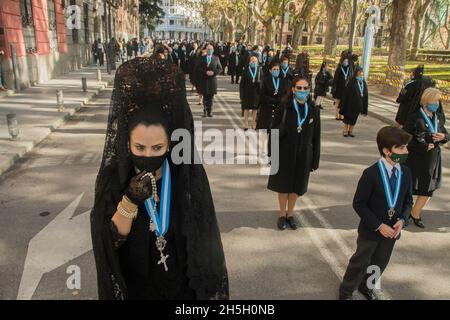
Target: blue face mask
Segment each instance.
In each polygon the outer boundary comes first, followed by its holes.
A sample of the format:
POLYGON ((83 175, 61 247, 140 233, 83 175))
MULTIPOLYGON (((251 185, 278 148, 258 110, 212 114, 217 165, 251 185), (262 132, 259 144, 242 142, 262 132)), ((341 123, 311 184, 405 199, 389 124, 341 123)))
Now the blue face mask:
POLYGON ((344 60, 342 64, 344 67, 347 67, 349 64, 347 60, 344 60))
POLYGON ((280 73, 280 70, 272 70, 272 72, 271 72, 273 77, 279 77, 280 73))
POLYGON ((213 50, 209 49, 210 50, 207 50, 208 55, 212 55, 213 54, 213 50))
POLYGON ((364 77, 362 76, 356 76, 356 78, 357 80, 362 82, 364 79, 364 77))
POLYGON ((257 67, 257 63, 250 63, 250 65, 249 63, 250 67, 255 68, 257 67))
POLYGON ((434 113, 435 112, 439 109, 439 104, 437 103, 435 104, 429 104, 427 107, 429 111, 434 113))
POLYGON ((287 69, 289 65, 287 64, 289 63, 283 62, 282 64, 282 68, 285 69, 287 69))
POLYGON ((303 102, 307 101, 309 95, 309 91, 308 90, 306 91, 295 91, 295 95, 296 99, 298 99, 300 101, 305 101, 303 102))

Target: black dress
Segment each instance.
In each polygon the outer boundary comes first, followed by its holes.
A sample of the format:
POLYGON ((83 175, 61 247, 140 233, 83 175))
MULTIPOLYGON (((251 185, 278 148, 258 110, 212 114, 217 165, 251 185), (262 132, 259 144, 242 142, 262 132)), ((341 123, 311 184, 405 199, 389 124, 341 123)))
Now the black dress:
MULTIPOLYGON (((403 129, 414 136, 408 145, 409 156, 405 164, 410 168, 412 174, 413 186, 413 194, 418 195, 431 197, 436 189, 440 188, 442 177, 442 170, 441 151, 440 146, 446 143, 450 140, 450 136, 445 127, 445 117, 442 113, 438 112, 436 114, 438 118, 438 132, 446 134, 446 139, 438 143, 434 143, 435 148, 428 151, 428 144, 432 143, 432 136, 430 131, 428 125, 419 110, 410 114, 403 129)), ((430 120, 434 123, 433 119, 430 120)))
POLYGON ((247 110, 245 109, 257 110, 259 106, 260 93, 260 89, 262 77, 262 71, 261 67, 255 68, 256 72, 255 83, 250 73, 250 67, 248 67, 244 70, 240 85, 240 96, 242 109, 247 110))
POLYGON ((315 99, 320 96, 325 97, 328 91, 330 86, 332 85, 333 79, 332 75, 329 71, 323 72, 319 71, 316 76, 315 79, 314 97, 315 99))
POLYGON ((356 78, 353 78, 349 83, 346 88, 340 104, 340 109, 339 113, 344 116, 343 123, 350 125, 355 125, 360 114, 367 115, 368 111, 368 94, 367 85, 365 81, 363 81, 363 95, 362 95, 356 78))
POLYGON ((259 112, 258 111, 257 124, 256 129, 270 129, 271 124, 274 116, 275 109, 280 105, 281 99, 286 93, 287 89, 287 80, 279 77, 280 82, 279 87, 277 94, 275 94, 275 87, 272 80, 272 76, 269 76, 263 79, 261 89, 259 112))
MULTIPOLYGON (((308 187, 310 172, 314 170, 318 169, 320 157, 320 137, 321 133, 320 122, 320 109, 315 106, 313 101, 309 98, 308 103, 309 110, 307 118, 302 127, 302 131, 298 134, 297 127, 297 113, 292 102, 282 105, 275 110, 274 120, 272 124, 272 129, 279 129, 279 164, 278 171, 274 174, 269 176, 268 185, 268 189, 280 193, 295 193, 300 196, 306 193, 308 187)), ((299 107, 302 117, 304 117, 304 108, 299 103, 299 107)), ((272 170, 274 165, 274 160, 271 159, 272 170)), ((272 154, 277 151, 272 150, 272 154)))
POLYGON ((345 88, 353 75, 350 67, 349 66, 345 67, 343 65, 341 70, 341 64, 339 64, 336 69, 333 79, 334 79, 333 84, 332 90, 333 98, 338 99, 342 99, 342 98, 344 94, 345 88), (349 73, 348 74, 347 78, 345 77, 344 72, 344 71, 349 73))

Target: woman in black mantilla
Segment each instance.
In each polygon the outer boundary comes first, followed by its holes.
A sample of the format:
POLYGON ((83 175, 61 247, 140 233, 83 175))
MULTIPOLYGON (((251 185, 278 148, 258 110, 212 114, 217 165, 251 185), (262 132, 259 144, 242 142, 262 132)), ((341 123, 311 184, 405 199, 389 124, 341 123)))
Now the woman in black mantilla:
POLYGON ((340 104, 344 94, 346 87, 348 83, 353 77, 353 71, 347 51, 342 51, 340 62, 337 66, 334 75, 333 79, 332 94, 335 101, 335 106, 336 120, 343 120, 339 112, 340 110, 340 104))
MULTIPOLYGON (((280 215, 278 221, 278 229, 284 230, 288 223, 292 229, 296 229, 298 224, 293 215, 294 208, 298 197, 304 195, 307 191, 310 173, 318 169, 320 156, 320 137, 321 133, 320 122, 320 109, 315 106, 310 94, 310 83, 308 78, 296 77, 293 81, 288 94, 284 97, 280 106, 275 111, 271 129, 279 129, 279 159, 277 167, 275 150, 271 150, 271 171, 268 182, 268 189, 277 192, 280 208, 280 215)), ((273 131, 270 137, 276 139, 273 131)))
POLYGON ((398 97, 396 101, 399 105, 395 120, 399 125, 404 125, 410 113, 415 110, 417 105, 419 105, 420 101, 420 96, 422 92, 422 82, 424 70, 424 66, 419 64, 411 74, 411 81, 407 82, 400 92, 398 97))
POLYGON ((99 299, 228 299, 228 279, 224 255, 208 180, 202 165, 193 164, 194 151, 193 118, 186 99, 184 75, 173 65, 160 59, 136 58, 120 66, 116 74, 103 157, 96 183, 94 208, 91 213, 91 232, 97 271, 99 299), (191 150, 183 149, 184 163, 175 165, 168 153, 174 145, 170 140, 171 133, 177 129, 185 129, 192 140, 186 144, 191 150))

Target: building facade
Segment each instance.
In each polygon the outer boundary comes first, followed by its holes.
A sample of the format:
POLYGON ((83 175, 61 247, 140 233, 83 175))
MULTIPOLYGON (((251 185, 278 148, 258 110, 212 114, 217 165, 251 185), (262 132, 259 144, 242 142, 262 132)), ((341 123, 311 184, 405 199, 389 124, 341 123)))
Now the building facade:
POLYGON ((19 90, 87 65, 92 62, 91 46, 95 39, 100 39, 104 42, 116 35, 117 27, 121 28, 121 33, 126 32, 132 35, 138 35, 138 0, 108 0, 104 1, 96 0, 0 0, 0 49, 6 52, 1 62, 2 75, 8 88, 19 90), (134 24, 129 22, 134 20, 134 24))
POLYGON ((162 7, 165 13, 162 23, 158 25, 152 33, 152 36, 157 39, 170 40, 202 40, 209 39, 209 30, 203 23, 201 17, 200 12, 192 8, 189 8, 181 4, 177 3, 177 0, 162 0, 162 7))

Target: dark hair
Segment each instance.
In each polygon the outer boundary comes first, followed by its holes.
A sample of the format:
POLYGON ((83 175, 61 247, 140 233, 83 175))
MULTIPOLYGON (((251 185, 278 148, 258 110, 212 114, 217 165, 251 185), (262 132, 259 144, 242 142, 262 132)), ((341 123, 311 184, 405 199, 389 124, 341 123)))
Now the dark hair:
POLYGON ((325 67, 327 66, 327 62, 325 61, 323 61, 320 68, 320 72, 322 72, 325 67))
MULTIPOLYGON (((294 78, 291 83, 291 89, 294 88, 295 88, 297 82, 303 80, 307 82, 309 87, 311 87, 311 84, 310 79, 304 76, 299 75, 294 78)), ((288 104, 293 98, 293 94, 292 90, 288 90, 288 94, 285 95, 282 99, 282 104, 288 104)))
POLYGON ((288 60, 289 63, 289 57, 287 55, 283 55, 280 60, 280 61, 287 60, 288 60))
POLYGON ((280 67, 280 62, 276 59, 275 59, 271 61, 269 65, 269 68, 270 70, 274 68, 273 67, 277 66, 280 67))
POLYGON ((378 148, 380 155, 384 157, 383 149, 386 148, 390 150, 395 146, 400 146, 405 145, 409 143, 412 137, 411 135, 402 129, 392 126, 386 126, 382 128, 378 131, 377 138, 376 137, 378 148))
POLYGON ((141 124, 147 127, 152 125, 164 127, 163 128, 169 138, 169 125, 167 120, 161 108, 154 107, 150 107, 148 108, 138 108, 132 111, 129 116, 128 125, 128 130, 131 135, 132 130, 141 124))

